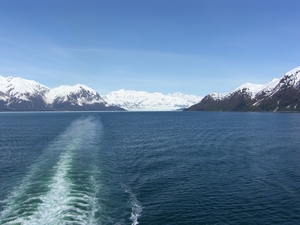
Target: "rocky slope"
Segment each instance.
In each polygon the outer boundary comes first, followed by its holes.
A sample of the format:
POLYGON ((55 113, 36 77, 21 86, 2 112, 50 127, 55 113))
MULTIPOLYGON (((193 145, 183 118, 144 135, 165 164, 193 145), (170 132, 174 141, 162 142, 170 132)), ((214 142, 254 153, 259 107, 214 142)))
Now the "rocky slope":
POLYGON ((300 67, 298 67, 288 72, 280 79, 274 79, 269 83, 264 85, 247 83, 242 85, 230 93, 225 94, 213 93, 206 96, 198 103, 187 109, 187 111, 300 111, 300 67))
POLYGON ((7 77, 7 78, 0 76, 0 111, 13 111, 17 110, 24 111, 36 111, 51 110, 55 111, 57 110, 61 111, 96 110, 102 111, 113 110, 125 110, 119 107, 110 105, 94 90, 84 85, 66 86, 62 86, 52 89, 49 88, 37 82, 16 77, 7 77))

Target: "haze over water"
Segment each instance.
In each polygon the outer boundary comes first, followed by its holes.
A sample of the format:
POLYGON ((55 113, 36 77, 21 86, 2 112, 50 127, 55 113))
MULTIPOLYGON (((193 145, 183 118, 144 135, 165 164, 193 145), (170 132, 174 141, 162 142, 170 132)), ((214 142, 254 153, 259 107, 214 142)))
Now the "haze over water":
POLYGON ((76 113, 0 113, 0 224, 164 224, 296 224, 300 222, 300 125, 299 114, 275 113, 159 112, 125 112, 119 113, 80 112, 76 113))

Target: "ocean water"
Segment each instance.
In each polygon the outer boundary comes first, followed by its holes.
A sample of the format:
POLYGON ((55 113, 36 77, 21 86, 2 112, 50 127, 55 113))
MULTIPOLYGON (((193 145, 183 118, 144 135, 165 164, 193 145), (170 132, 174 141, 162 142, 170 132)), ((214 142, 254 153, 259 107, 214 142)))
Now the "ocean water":
POLYGON ((214 112, 103 112, 45 113, 0 113, 0 224, 40 224, 118 224, 300 224, 300 113, 236 113, 214 112))

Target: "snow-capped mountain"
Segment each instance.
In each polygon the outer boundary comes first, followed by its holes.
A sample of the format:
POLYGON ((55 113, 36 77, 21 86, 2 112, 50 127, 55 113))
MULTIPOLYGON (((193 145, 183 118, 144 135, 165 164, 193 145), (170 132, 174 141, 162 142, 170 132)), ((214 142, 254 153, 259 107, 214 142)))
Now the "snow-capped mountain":
POLYGON ((45 107, 44 96, 50 89, 47 87, 34 81, 30 80, 23 79, 19 77, 7 77, 7 78, 0 76, 0 91, 5 94, 2 98, 6 107, 0 107, 3 108, 7 108, 7 110, 11 110, 16 109, 24 110, 28 109, 43 110, 45 107))
POLYGON ((124 110, 118 107, 108 105, 96 91, 84 85, 62 86, 52 89, 45 86, 34 81, 17 77, 7 77, 7 78, 0 76, 0 109, 3 110, 74 110, 124 110))
POLYGON ((53 104, 54 102, 61 103, 67 101, 71 102, 71 104, 76 105, 74 104, 82 105, 88 103, 92 104, 93 103, 106 103, 100 96, 96 91, 82 84, 76 84, 78 85, 71 86, 67 85, 63 85, 56 88, 50 89, 50 91, 46 93, 46 99, 48 104, 53 104))
POLYGON ((267 84, 256 84, 246 83, 229 93, 225 94, 213 93, 206 96, 197 104, 192 106, 186 110, 200 110, 217 111, 221 110, 226 111, 294 111, 300 111, 300 67, 298 67, 288 72, 280 79, 274 79, 267 84))
POLYGON ((66 85, 60 86, 56 88, 50 89, 45 95, 45 100, 48 105, 60 110, 80 110, 80 108, 84 108, 87 110, 95 110, 105 108, 109 109, 110 107, 100 95, 94 90, 82 84, 78 84, 73 86, 66 85))
POLYGON ((127 90, 122 89, 120 90, 111 92, 103 97, 105 101, 112 105, 118 106, 127 110, 132 111, 168 111, 181 109, 189 107, 194 104, 200 101, 203 98, 193 95, 186 95, 181 93, 177 93, 165 95, 159 92, 151 93, 143 91, 139 91, 127 90))
POLYGON ((28 100, 28 96, 25 95, 26 93, 30 95, 44 95, 48 90, 49 92, 49 88, 37 82, 30 80, 23 79, 19 77, 7 77, 7 78, 0 76, 0 90, 3 92, 7 95, 12 96, 26 100, 28 100))
POLYGON ((212 93, 204 97, 208 97, 211 98, 215 100, 224 100, 230 98, 233 94, 240 93, 246 95, 252 99, 255 99, 257 95, 261 94, 263 92, 269 92, 274 89, 277 84, 279 80, 280 79, 274 78, 272 81, 266 84, 259 84, 247 83, 243 84, 237 88, 233 91, 228 93, 222 94, 216 92, 212 93))

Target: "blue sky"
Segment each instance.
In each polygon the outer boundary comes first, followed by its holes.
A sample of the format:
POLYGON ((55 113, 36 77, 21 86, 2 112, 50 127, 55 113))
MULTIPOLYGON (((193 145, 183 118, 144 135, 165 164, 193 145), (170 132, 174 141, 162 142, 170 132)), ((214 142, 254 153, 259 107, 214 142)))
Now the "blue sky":
POLYGON ((96 0, 0 0, 0 76, 16 76, 35 80, 51 88, 64 84, 73 85, 79 83, 85 84, 102 94, 121 89, 168 93, 180 92, 202 96, 215 91, 223 93, 231 91, 245 82, 266 83, 300 65, 300 0, 254 0, 248 1, 232 0, 96 0))

